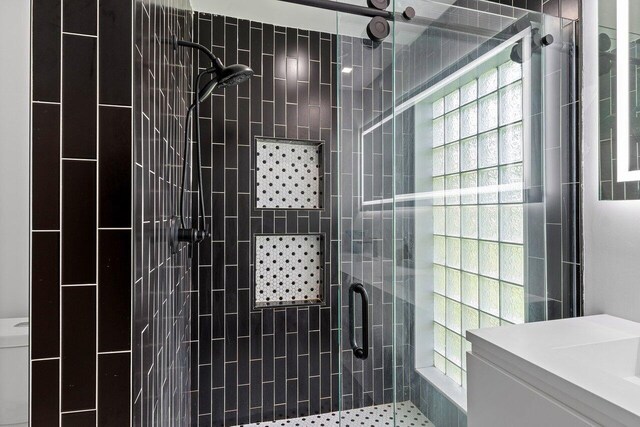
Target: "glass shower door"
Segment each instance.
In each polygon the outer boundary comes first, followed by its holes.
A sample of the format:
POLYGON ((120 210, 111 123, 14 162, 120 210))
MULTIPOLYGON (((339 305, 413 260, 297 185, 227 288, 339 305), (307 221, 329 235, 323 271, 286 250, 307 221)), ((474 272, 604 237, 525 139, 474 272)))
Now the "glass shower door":
MULTIPOLYGON (((341 378, 341 413, 342 425, 359 425, 362 420, 371 425, 394 425, 394 406, 396 366, 394 347, 394 240, 393 181, 394 138, 392 114, 394 103, 393 73, 394 65, 393 34, 381 43, 374 43, 364 34, 369 18, 338 13, 337 59, 339 145, 337 149, 340 199, 339 203, 341 299, 341 349, 340 356, 341 378)), ((391 32, 394 24, 390 22, 391 32)))
POLYGON ((573 272, 577 230, 571 216, 577 204, 577 183, 566 180, 575 175, 574 161, 560 169, 561 159, 570 160, 576 139, 567 126, 572 121, 574 22, 488 2, 474 2, 474 9, 421 0, 396 0, 394 5, 397 13, 410 6, 417 12, 412 22, 399 17, 390 24, 391 34, 381 43, 372 43, 363 32, 370 19, 339 14, 337 46, 338 115, 339 213, 341 301, 341 411, 346 426, 361 407, 374 425, 400 425, 398 420, 410 417, 419 425, 453 426, 466 424, 466 330, 571 316, 576 277, 573 272))
POLYGON ((410 401, 437 426, 466 425, 466 353, 471 347, 465 338, 466 330, 573 316, 574 260, 571 253, 576 237, 574 214, 577 201, 570 160, 575 148, 570 125, 575 112, 571 104, 574 24, 570 21, 481 1, 472 9, 426 1, 397 0, 396 9, 413 6, 425 25, 416 30, 416 22, 396 22, 395 33, 394 143, 396 152, 394 173, 395 297, 397 331, 394 344, 397 356, 397 401, 410 401))

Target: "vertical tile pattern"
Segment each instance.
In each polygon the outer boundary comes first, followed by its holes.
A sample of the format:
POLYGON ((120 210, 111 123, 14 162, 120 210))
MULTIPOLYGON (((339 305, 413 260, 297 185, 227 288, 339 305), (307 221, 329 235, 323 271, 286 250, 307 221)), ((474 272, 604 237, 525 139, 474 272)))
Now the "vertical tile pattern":
MULTIPOLYGON (((212 240, 198 249, 197 290, 192 293, 193 318, 192 338, 199 348, 192 352, 192 372, 199 373, 192 383, 193 412, 199 425, 229 426, 329 412, 338 408, 338 324, 337 225, 334 214, 337 207, 336 153, 335 36, 226 17, 197 13, 194 32, 197 41, 208 47, 228 65, 238 63, 250 65, 256 74, 250 81, 224 91, 216 90, 211 98, 203 104, 201 122, 207 219, 212 225, 212 240), (275 233, 324 233, 324 281, 328 294, 324 305, 254 310, 252 302, 252 240, 254 235, 275 233), (323 158, 325 173, 321 210, 285 210, 253 209, 252 195, 255 171, 252 161, 255 137, 324 141, 323 158)), ((203 56, 195 59, 201 70, 209 65, 203 56)))
POLYGON ((32 422, 33 426, 84 425, 116 426, 130 423, 131 308, 132 261, 131 256, 132 156, 131 107, 132 3, 89 0, 38 1, 33 4, 32 143, 33 220, 32 225, 32 369, 31 382, 32 422), (119 49, 112 50, 115 33, 120 41, 119 49), (98 100, 101 89, 112 96, 98 100), (98 52, 101 46, 111 52, 103 56, 98 52), (120 360, 117 366, 107 363, 113 359, 120 360), (110 84, 110 79, 117 81, 118 85, 110 84))
MULTIPOLYGON (((175 255, 171 254, 168 242, 170 218, 179 216, 179 201, 184 143, 183 133, 186 110, 190 102, 192 50, 186 49, 174 50, 169 40, 174 36, 184 40, 192 40, 192 14, 188 0, 168 0, 157 2, 135 1, 133 109, 134 158, 133 181, 133 255, 134 265, 132 343, 132 383, 133 426, 190 425, 190 342, 191 279, 190 248, 182 244, 175 255)), ((99 365, 99 378, 109 379, 102 390, 106 396, 119 387, 118 373, 126 368, 125 361, 117 358, 104 359, 99 365)), ((118 82, 110 79, 109 85, 118 88, 118 82)), ((125 65, 118 62, 114 66, 119 69, 125 65)), ((127 101, 124 96, 113 101, 127 101)), ((101 98, 112 94, 101 92, 101 98)))

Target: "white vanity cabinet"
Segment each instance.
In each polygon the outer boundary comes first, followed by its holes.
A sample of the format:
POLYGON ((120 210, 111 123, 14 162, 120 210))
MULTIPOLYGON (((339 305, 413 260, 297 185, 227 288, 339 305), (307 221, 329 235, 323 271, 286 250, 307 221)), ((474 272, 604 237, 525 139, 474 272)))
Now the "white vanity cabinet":
POLYGON ((469 427, 533 427, 640 426, 640 324, 604 315, 467 331, 467 338, 472 344, 472 351, 467 354, 467 411, 469 427))

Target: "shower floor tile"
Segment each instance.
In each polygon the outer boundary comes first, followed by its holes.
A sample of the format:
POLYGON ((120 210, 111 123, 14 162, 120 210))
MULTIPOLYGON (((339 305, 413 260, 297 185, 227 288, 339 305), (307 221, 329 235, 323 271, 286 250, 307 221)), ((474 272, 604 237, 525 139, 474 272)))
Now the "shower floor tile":
MULTIPOLYGON (((341 418, 341 427, 367 427, 392 426, 393 424, 391 417, 393 413, 393 404, 375 406, 343 411, 341 418)), ((252 427, 256 426, 265 427, 320 427, 339 426, 339 420, 338 411, 330 413, 290 419, 281 420, 272 422, 262 422, 246 425, 244 427, 252 427)), ((435 427, 410 401, 397 403, 396 426, 400 426, 435 427)))

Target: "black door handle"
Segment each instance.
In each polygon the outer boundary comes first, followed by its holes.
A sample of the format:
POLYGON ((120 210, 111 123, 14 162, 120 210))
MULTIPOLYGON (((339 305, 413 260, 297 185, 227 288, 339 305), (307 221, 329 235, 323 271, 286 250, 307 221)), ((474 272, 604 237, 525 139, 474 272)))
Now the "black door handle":
POLYGON ((350 334, 350 342, 353 353, 356 358, 364 360, 368 358, 369 339, 368 300, 368 295, 363 285, 359 283, 353 283, 349 289, 349 312, 350 334), (357 293, 361 296, 362 310, 362 346, 359 346, 356 340, 355 325, 355 307, 354 294, 357 293))

